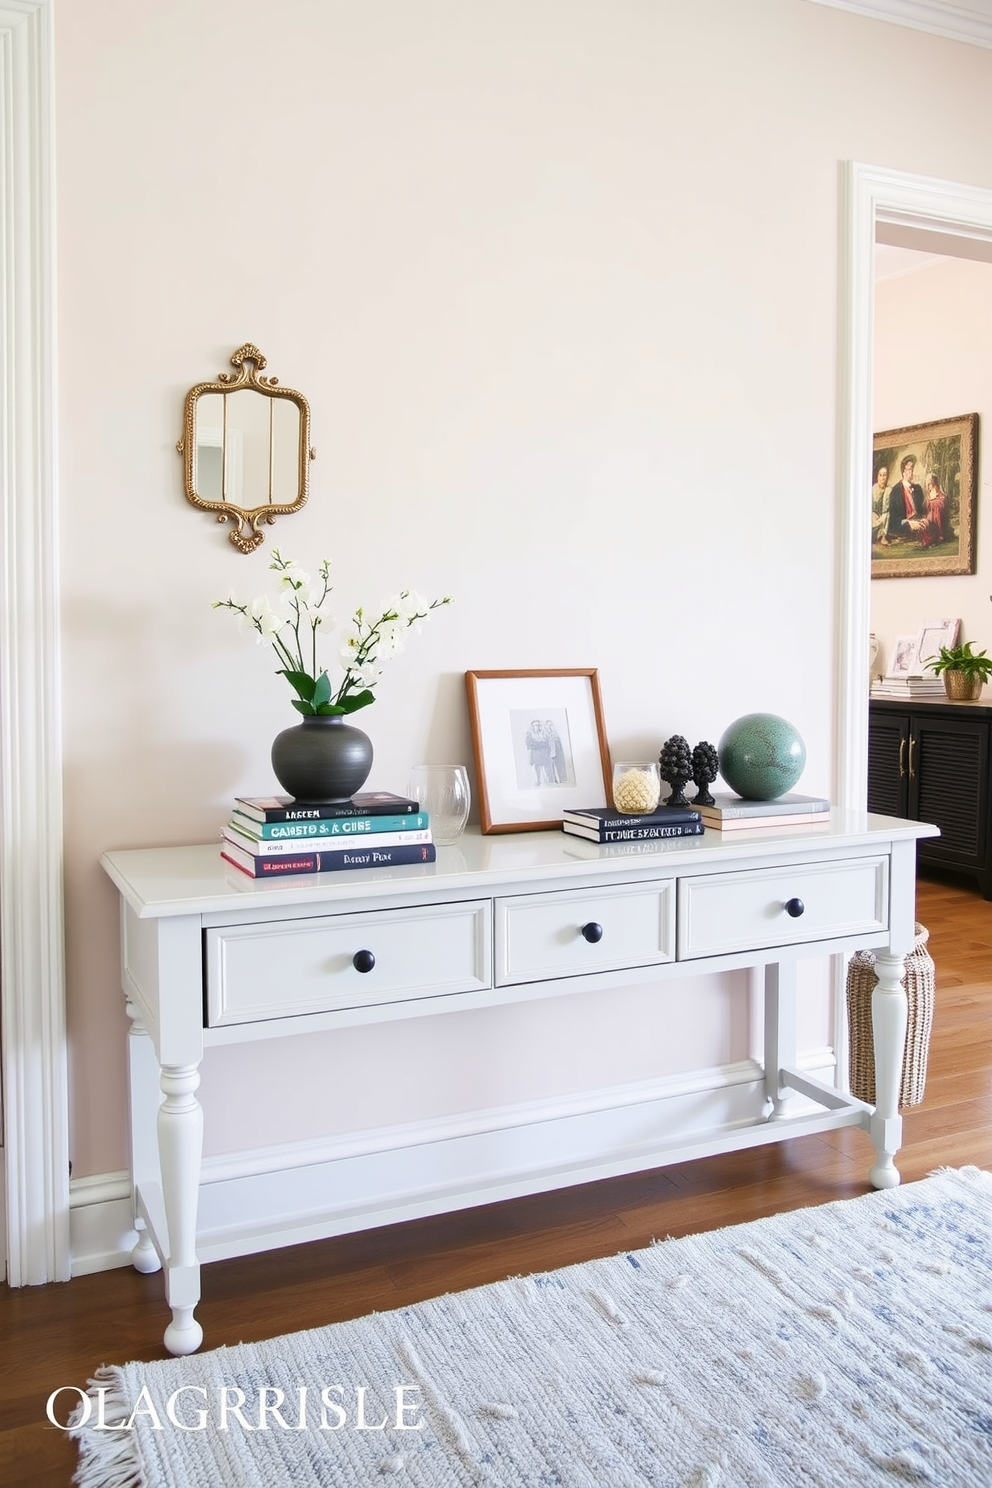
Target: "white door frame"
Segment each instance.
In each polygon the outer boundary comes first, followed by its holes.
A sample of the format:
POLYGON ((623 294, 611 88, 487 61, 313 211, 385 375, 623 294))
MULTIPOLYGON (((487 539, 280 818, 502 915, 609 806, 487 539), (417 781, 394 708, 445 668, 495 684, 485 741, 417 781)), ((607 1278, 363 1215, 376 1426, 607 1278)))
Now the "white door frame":
MULTIPOLYGON (((838 376, 838 585, 835 684, 834 799, 843 807, 863 810, 867 800, 867 786, 871 549, 868 501, 873 445, 874 255, 876 225, 882 221, 992 242, 992 191, 848 161, 842 169, 838 376)), ((849 1081, 845 958, 834 957, 832 973, 833 1031, 837 1084, 844 1089, 849 1081)))
POLYGON ((56 469, 53 0, 0 0, 0 319, 2 323, 2 425, 0 561, 0 980, 8 1281, 15 1286, 70 1278, 67 1070, 63 944, 59 590, 56 469))
POLYGON ((840 297, 839 516, 838 570, 839 588, 836 687, 835 790, 838 804, 863 810, 867 797, 868 689, 871 553, 868 496, 873 445, 872 409, 873 395, 874 253, 876 223, 893 223, 992 243, 992 191, 848 161, 844 169, 840 297))

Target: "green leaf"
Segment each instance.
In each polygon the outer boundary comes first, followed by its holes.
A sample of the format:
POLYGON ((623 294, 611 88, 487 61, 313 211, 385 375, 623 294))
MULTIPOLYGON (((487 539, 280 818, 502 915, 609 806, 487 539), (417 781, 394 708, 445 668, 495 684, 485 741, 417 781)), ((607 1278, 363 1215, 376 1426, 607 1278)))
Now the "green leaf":
POLYGON ((986 682, 992 674, 992 658, 988 658, 985 649, 976 653, 973 649, 973 643, 968 641, 955 648, 941 647, 938 657, 928 662, 926 667, 939 675, 948 671, 958 671, 970 676, 978 675, 986 682))
POLYGON ((305 672, 282 669, 276 674, 284 676, 300 697, 309 702, 313 699, 317 683, 315 679, 305 672))
POLYGON ((374 702, 375 700, 374 694, 371 690, 367 689, 361 692, 347 695, 341 701, 340 707, 342 712, 349 714, 374 702))
POLYGON ((291 699, 292 706, 305 716, 312 716, 314 712, 312 705, 308 701, 297 699, 291 699))
POLYGON ((320 716, 340 716, 346 711, 344 707, 338 704, 325 703, 316 707, 314 711, 320 716))
POLYGON ((314 706, 320 711, 321 707, 331 702, 331 686, 327 672, 323 671, 316 680, 311 697, 314 706))

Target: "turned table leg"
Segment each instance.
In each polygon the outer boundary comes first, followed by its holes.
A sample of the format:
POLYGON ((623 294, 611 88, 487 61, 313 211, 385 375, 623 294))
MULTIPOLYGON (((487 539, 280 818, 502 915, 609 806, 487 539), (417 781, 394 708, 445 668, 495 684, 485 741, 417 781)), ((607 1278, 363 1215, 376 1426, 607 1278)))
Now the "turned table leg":
POLYGON ((898 1114, 907 1021, 907 999, 903 981, 905 969, 904 957, 879 953, 875 961, 876 984, 872 996, 872 1019, 876 1101, 875 1111, 870 1120, 870 1134, 877 1156, 869 1174, 870 1180, 876 1188, 883 1189, 897 1186, 901 1180, 894 1160, 902 1142, 902 1117, 898 1114))
POLYGON ((196 1222, 202 1151, 202 1110, 195 1094, 199 1081, 197 1065, 162 1067, 160 1083, 164 1098, 158 1112, 158 1138, 163 1200, 167 1224, 169 1253, 166 1265, 166 1290, 173 1317, 164 1334, 165 1347, 175 1356, 193 1353, 202 1343, 203 1331, 193 1314, 200 1297, 200 1270, 196 1250, 196 1222))

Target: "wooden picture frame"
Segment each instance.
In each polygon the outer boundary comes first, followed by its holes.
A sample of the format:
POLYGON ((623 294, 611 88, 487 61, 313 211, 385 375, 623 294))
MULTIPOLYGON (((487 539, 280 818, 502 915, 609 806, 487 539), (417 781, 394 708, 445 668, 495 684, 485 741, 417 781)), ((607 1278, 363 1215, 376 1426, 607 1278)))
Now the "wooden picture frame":
POLYGON ((610 763, 597 669, 467 671, 465 676, 483 834, 560 828, 564 809, 607 806, 610 763))
POLYGON ((978 413, 875 433, 871 497, 872 544, 871 549, 871 578, 975 574, 976 568, 977 441, 978 413), (884 471, 884 489, 878 479, 884 471))

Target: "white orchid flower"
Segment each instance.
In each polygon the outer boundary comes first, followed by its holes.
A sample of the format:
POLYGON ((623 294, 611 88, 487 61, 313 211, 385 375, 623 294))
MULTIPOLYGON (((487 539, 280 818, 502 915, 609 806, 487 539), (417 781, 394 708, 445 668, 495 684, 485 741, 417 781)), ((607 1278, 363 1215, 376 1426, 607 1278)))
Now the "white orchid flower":
POLYGON ((426 598, 415 591, 405 590, 391 600, 388 608, 396 613, 399 618, 407 627, 426 618, 431 608, 430 602, 426 598))
MULTIPOLYGON (((323 607, 331 592, 329 559, 322 560, 315 580, 295 562, 274 549, 270 568, 276 575, 274 603, 264 596, 245 604, 231 597, 213 602, 213 608, 226 608, 235 613, 242 628, 251 632, 258 644, 271 644, 284 674, 297 694, 296 707, 305 714, 318 711, 313 704, 313 685, 323 672, 317 657, 317 634, 339 624, 323 607)), ((363 691, 368 695, 359 706, 372 702, 372 690, 381 679, 384 662, 405 648, 405 632, 412 627, 417 629, 433 610, 451 602, 448 596, 431 602, 415 591, 403 590, 372 620, 361 606, 356 609, 342 639, 338 657, 344 673, 328 700, 335 706, 363 691)))
POLYGON ((264 597, 251 601, 248 607, 248 615, 256 631, 259 643, 271 641, 287 623, 285 616, 278 614, 272 607, 268 599, 264 597))
POLYGON ((394 621, 384 621, 379 628, 377 652, 383 658, 394 655, 402 651, 405 645, 404 634, 405 624, 399 620, 394 621))
POLYGON ((361 688, 366 689, 372 689, 380 679, 382 674, 382 669, 369 659, 360 664, 352 667, 352 674, 361 688))

